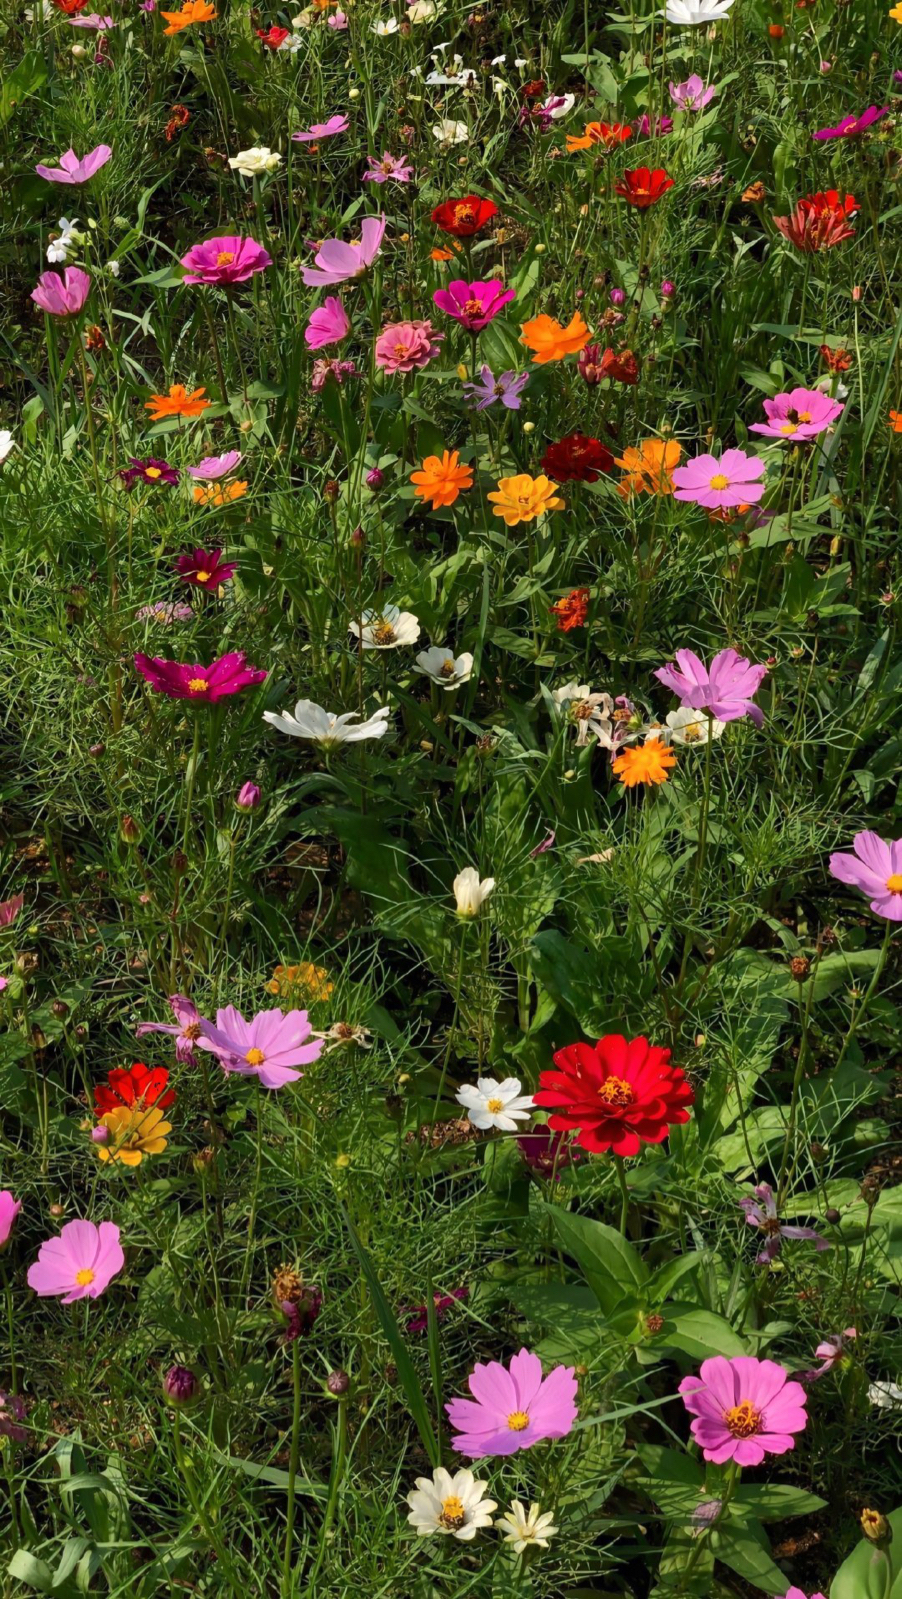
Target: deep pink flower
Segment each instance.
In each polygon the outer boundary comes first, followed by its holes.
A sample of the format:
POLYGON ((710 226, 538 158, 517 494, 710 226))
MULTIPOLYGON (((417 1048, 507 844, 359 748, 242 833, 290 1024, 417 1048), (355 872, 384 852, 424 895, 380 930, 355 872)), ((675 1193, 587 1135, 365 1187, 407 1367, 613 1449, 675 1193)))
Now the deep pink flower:
POLYGON ((238 809, 246 813, 255 810, 259 804, 262 796, 260 787, 251 781, 246 781, 242 785, 235 799, 235 804, 238 809))
POLYGON ((429 320, 416 320, 385 325, 375 344, 375 364, 390 374, 422 369, 438 354, 444 335, 435 333, 429 320))
POLYGON ((543 1379, 541 1360, 523 1347, 511 1360, 509 1368, 497 1362, 477 1363, 467 1382, 474 1399, 454 1398, 445 1407, 451 1424, 458 1434, 451 1442, 455 1451, 477 1458, 492 1455, 510 1455, 545 1440, 564 1437, 571 1431, 578 1414, 576 1402, 577 1384, 573 1367, 557 1366, 543 1379))
POLYGON ((718 1355, 703 1361, 698 1375, 685 1377, 678 1386, 687 1409, 695 1418, 690 1425, 693 1436, 701 1448, 704 1459, 720 1465, 732 1459, 740 1466, 758 1466, 767 1454, 783 1454, 794 1447, 796 1435, 807 1425, 806 1392, 800 1383, 790 1380, 788 1372, 776 1362, 749 1356, 728 1358, 718 1355))
POLYGON ((304 1073, 294 1068, 315 1062, 324 1047, 324 1040, 320 1037, 308 1043, 312 1030, 306 1010, 293 1010, 284 1014, 279 1008, 263 1011, 248 1021, 233 1005, 217 1010, 216 1025, 206 1027, 197 1045, 217 1055, 224 1072, 257 1077, 264 1088, 277 1089, 302 1077, 304 1073))
POLYGON ((635 132, 638 136, 644 138, 666 135, 673 131, 673 119, 663 114, 658 118, 651 118, 648 114, 642 113, 634 125, 635 132))
POLYGON ((22 1208, 21 1202, 16 1200, 10 1190, 0 1190, 0 1253, 4 1249, 10 1239, 16 1219, 22 1208))
POLYGON ((553 1132, 547 1124, 538 1124, 530 1132, 517 1136, 517 1144, 525 1162, 537 1176, 550 1180, 553 1176, 558 1183, 564 1170, 582 1160, 586 1154, 567 1131, 553 1132))
POLYGON ((516 297, 516 291, 512 289, 504 290, 502 281, 497 279, 486 281, 476 281, 469 283, 464 280, 452 280, 447 288, 437 290, 433 296, 434 303, 440 309, 456 319, 463 327, 472 332, 482 331, 507 304, 516 297))
POLYGON ((351 324, 340 299, 336 296, 328 296, 322 305, 312 312, 304 334, 306 344, 310 349, 317 350, 342 341, 350 332, 351 324))
POLYGON ((184 554, 178 557, 175 563, 175 569, 183 581, 209 592, 215 593, 219 586, 230 581, 237 569, 237 563, 221 561, 222 550, 218 548, 208 552, 201 548, 196 548, 193 552, 184 554))
POLYGON ((724 509, 757 502, 763 497, 765 464, 762 460, 739 449, 726 449, 719 462, 713 455, 705 453, 689 460, 686 465, 673 469, 674 497, 679 500, 695 503, 709 509, 724 509))
POLYGON ((306 286, 313 287, 337 285, 362 276, 380 253, 387 220, 384 215, 380 218, 368 217, 362 221, 360 243, 349 244, 337 239, 326 240, 320 247, 315 257, 313 266, 302 267, 302 276, 306 286))
POLYGON ((835 852, 830 856, 829 869, 833 877, 860 890, 869 899, 871 911, 891 921, 902 921, 902 840, 886 841, 873 831, 862 831, 855 835, 852 852, 835 852))
POLYGON ((313 123, 308 130, 295 132, 291 137, 294 142, 310 143, 347 132, 349 127, 349 120, 346 114, 332 114, 325 123, 313 123))
POLYGON ((811 439, 823 432, 843 413, 843 405, 823 392, 799 387, 763 401, 768 421, 751 425, 750 431, 771 437, 791 439, 795 442, 811 439))
POLYGON ((119 476, 128 490, 132 489, 140 481, 152 486, 161 484, 176 485, 179 479, 179 471, 164 460, 156 458, 142 459, 131 457, 129 467, 119 471, 119 476))
POLYGON ((20 893, 3 902, 0 902, 0 928, 11 925, 16 919, 24 904, 24 894, 20 893))
POLYGON ((821 1365, 800 1374, 802 1380, 808 1382, 819 1380, 836 1366, 844 1358, 846 1344, 857 1339, 857 1328, 848 1326, 841 1334, 832 1335, 817 1345, 815 1355, 821 1362, 821 1365))
MULTIPOLYGON (((458 1302, 467 1298, 469 1293, 468 1287, 463 1286, 453 1290, 449 1295, 433 1294, 433 1303, 437 1322, 443 1320, 448 1311, 458 1302)), ((411 1333, 422 1333, 428 1329, 427 1305, 413 1306, 402 1313, 408 1318, 405 1323, 407 1331, 411 1333)))
POLYGON ((124 1268, 125 1258, 120 1243, 120 1229, 112 1222, 103 1222, 98 1226, 87 1220, 72 1220, 64 1226, 59 1236, 46 1241, 41 1245, 37 1261, 28 1269, 27 1280, 39 1297, 61 1297, 63 1305, 85 1298, 97 1298, 105 1291, 111 1281, 124 1268))
POLYGON ((842 119, 835 127, 822 129, 813 133, 811 138, 821 142, 861 135, 888 114, 890 108, 886 106, 879 108, 872 105, 858 116, 850 115, 842 119))
POLYGON ((32 300, 46 313, 56 316, 69 316, 80 312, 87 299, 91 283, 90 275, 79 267, 67 266, 62 276, 50 271, 43 273, 31 295, 32 300))
POLYGON ((761 1183, 755 1187, 754 1197, 745 1197, 739 1200, 739 1206, 743 1210, 747 1224, 761 1230, 764 1235, 764 1245, 756 1258, 758 1264, 769 1265, 781 1251, 783 1238, 813 1241, 817 1250, 824 1251, 830 1247, 828 1241, 822 1238, 814 1228, 787 1225, 779 1219, 774 1192, 769 1184, 761 1183))
POLYGON ((265 680, 268 672, 247 665, 244 652, 231 652, 216 660, 209 666, 171 661, 158 657, 150 658, 138 651, 133 658, 136 668, 155 690, 172 698, 212 703, 265 680))
POLYGON ((763 713, 753 702, 753 697, 767 673, 766 665, 753 665, 730 647, 713 656, 710 667, 706 668, 699 656, 690 650, 675 651, 675 661, 657 669, 654 675, 680 697, 681 705, 709 711, 718 720, 725 722, 740 719, 748 714, 758 727, 763 724, 763 713))
POLYGON ((239 236, 218 236, 193 246, 180 261, 186 269, 185 282, 221 285, 243 282, 272 265, 272 260, 267 250, 251 238, 239 236))
POLYGON ((113 153, 111 147, 105 144, 100 144, 83 158, 78 158, 71 147, 60 159, 60 166, 56 168, 38 164, 35 169, 38 175, 50 182, 66 185, 80 185, 86 182, 107 163, 113 153))
POLYGON ((157 1032, 170 1035, 176 1039, 176 1060, 182 1064, 195 1064, 194 1051, 203 1031, 212 1025, 201 1017, 194 1003, 182 995, 176 994, 169 997, 169 1005, 176 1019, 176 1025, 145 1022, 137 1025, 136 1037, 157 1032))
POLYGON ((24 1399, 19 1395, 0 1390, 0 1438, 6 1437, 15 1442, 25 1442, 28 1437, 28 1430, 19 1424, 27 1418, 27 1408, 24 1399))
POLYGON ((188 475, 194 479, 204 481, 212 481, 220 479, 236 468, 243 458, 242 453, 236 450, 232 450, 218 456, 204 458, 197 466, 187 468, 188 475))

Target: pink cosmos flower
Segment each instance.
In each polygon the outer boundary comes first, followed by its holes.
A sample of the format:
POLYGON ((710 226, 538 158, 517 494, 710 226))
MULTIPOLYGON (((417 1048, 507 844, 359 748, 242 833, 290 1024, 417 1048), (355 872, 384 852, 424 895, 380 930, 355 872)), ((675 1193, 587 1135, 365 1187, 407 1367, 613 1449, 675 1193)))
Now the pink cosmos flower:
POLYGON ((335 239, 325 240, 316 254, 313 266, 302 267, 302 276, 306 286, 313 287, 336 285, 362 276, 380 253, 387 220, 384 215, 379 218, 367 217, 362 222, 360 243, 351 244, 335 239))
POLYGON ((375 364, 390 374, 422 369, 438 354, 444 335, 435 333, 429 320, 418 320, 385 325, 375 344, 375 364))
POLYGON ((577 1383, 573 1367, 557 1366, 544 1379, 540 1358, 523 1347, 511 1360, 509 1368, 497 1362, 477 1363, 467 1381, 473 1399, 455 1398, 445 1406, 451 1424, 458 1434, 451 1442, 455 1451, 477 1458, 492 1455, 509 1455, 548 1439, 564 1438, 571 1430, 578 1415, 576 1403, 577 1383))
POLYGON ((681 705, 709 711, 714 717, 723 722, 740 719, 748 714, 759 728, 763 722, 763 712, 751 701, 768 671, 765 665, 753 665, 730 647, 715 654, 708 669, 697 654, 690 650, 675 651, 675 661, 657 669, 654 675, 680 697, 681 705))
POLYGON ((446 288, 437 290, 432 297, 438 308, 454 318, 470 332, 478 332, 485 328, 508 302, 516 298, 516 291, 512 289, 504 290, 502 280, 495 279, 484 282, 476 281, 469 283, 464 280, 452 280, 446 288))
POLYGON ((43 273, 31 295, 31 299, 45 312, 54 316, 69 316, 79 313, 86 302, 92 280, 88 273, 77 267, 70 266, 65 268, 62 276, 50 271, 43 273))
POLYGON ((723 509, 757 502, 762 498, 764 491, 763 479, 765 468, 764 461, 739 449, 727 449, 719 461, 712 455, 707 453, 694 457, 683 466, 673 469, 674 497, 678 500, 692 502, 709 509, 723 509))
POLYGON ((312 312, 304 334, 306 344, 310 349, 317 350, 342 341, 350 331, 351 325, 340 299, 336 296, 328 296, 323 305, 312 312))
POLYGON ((840 1334, 830 1336, 816 1347, 815 1355, 821 1362, 820 1366, 800 1374, 803 1381, 809 1382, 818 1380, 834 1368, 843 1358, 846 1344, 857 1339, 857 1328, 849 1327, 840 1334))
POLYGON ((24 904, 24 894, 20 893, 3 902, 0 902, 0 928, 11 925, 16 919, 24 904))
POLYGON ((186 269, 185 282, 222 285, 243 282, 272 265, 272 260, 268 252, 253 239, 240 236, 218 236, 193 246, 180 261, 186 269))
POLYGON ((247 665, 244 652, 231 652, 216 660, 209 666, 176 662, 157 657, 151 658, 138 651, 133 658, 136 668, 155 690, 172 698, 212 703, 265 680, 268 672, 247 665))
POLYGON ((812 439, 827 429, 842 413, 844 406, 823 392, 799 387, 762 402, 768 419, 766 423, 751 424, 750 431, 771 437, 791 439, 795 441, 812 439))
POLYGON ((716 86, 705 86, 701 77, 697 74, 692 74, 685 82, 678 84, 669 82, 669 92, 672 102, 682 111, 700 111, 711 101, 716 91, 716 86))
POLYGON ((295 132, 291 135, 293 142, 312 143, 319 140, 347 132, 349 127, 349 120, 346 114, 332 114, 325 123, 313 123, 308 130, 295 132))
POLYGON ((327 17, 327 26, 336 31, 346 31, 349 25, 347 14, 340 10, 336 10, 327 17))
POLYGON ((97 1298, 105 1291, 111 1281, 124 1268, 125 1258, 120 1243, 120 1229, 112 1222, 102 1222, 99 1227, 87 1220, 72 1220, 64 1226, 59 1236, 46 1241, 41 1245, 37 1261, 28 1269, 27 1280, 39 1297, 61 1297, 63 1305, 85 1298, 97 1298))
POLYGON ((873 831, 862 831, 855 835, 852 852, 835 852, 830 855, 829 868, 833 877, 860 890, 869 899, 871 911, 891 921, 902 921, 902 840, 886 841, 873 831))
POLYGON ((194 479, 205 481, 212 481, 220 479, 236 468, 243 458, 242 453, 236 450, 231 450, 219 456, 206 457, 196 466, 187 468, 188 475, 194 479))
POLYGON ((71 147, 60 159, 60 167, 54 168, 43 165, 37 165, 35 170, 39 176, 50 182, 67 185, 80 185, 86 182, 107 163, 113 153, 111 147, 105 144, 100 144, 83 158, 78 158, 71 147))
POLYGON ((176 1025, 170 1024, 145 1022, 138 1025, 135 1032, 137 1037, 156 1032, 167 1034, 175 1038, 176 1060, 182 1064, 196 1064, 194 1051, 203 1032, 213 1025, 200 1016, 194 1003, 182 995, 176 994, 169 997, 169 1004, 176 1021, 176 1025))
POLYGON ((384 152, 381 161, 372 155, 368 156, 369 166, 362 176, 362 182, 386 183, 389 179, 402 183, 408 183, 413 175, 413 168, 403 156, 395 157, 388 152, 384 152))
MULTIPOLYGON (((784 1599, 809 1599, 800 1588, 793 1586, 787 1592, 784 1599)), ((825 1599, 825 1597, 821 1592, 811 1594, 810 1599, 825 1599)))
POLYGON ((849 115, 841 120, 835 127, 822 129, 812 133, 812 138, 822 142, 840 138, 847 138, 862 134, 888 114, 890 108, 885 106, 881 108, 871 105, 859 116, 849 115))
POLYGON ((277 1089, 301 1078, 304 1073, 294 1068, 315 1062, 325 1045, 321 1037, 308 1043, 312 1030, 306 1010, 293 1010, 284 1014, 279 1008, 261 1012, 249 1021, 232 1005, 217 1011, 216 1026, 207 1025, 198 1043, 200 1047, 215 1054, 225 1072, 257 1077, 264 1088, 277 1089))
POLYGON ((687 1410, 696 1418, 691 1424, 692 1433, 706 1460, 721 1464, 734 1459, 739 1466, 758 1466, 768 1453, 781 1455, 794 1447, 794 1435, 804 1430, 807 1423, 806 1394, 801 1384, 789 1379, 788 1371, 773 1361, 747 1356, 728 1358, 719 1355, 703 1361, 698 1375, 685 1377, 678 1386, 687 1410))
POLYGON ((830 1248, 829 1242, 821 1237, 814 1228, 787 1225, 779 1220, 774 1192, 769 1184, 763 1183, 755 1187, 754 1198, 746 1197, 739 1200, 739 1206, 743 1210, 747 1224, 763 1231, 765 1242, 756 1259, 759 1264, 768 1265, 780 1254, 783 1238, 813 1241, 818 1252, 830 1248))
POLYGON ((88 14, 81 16, 72 16, 67 19, 70 25, 93 31, 106 32, 113 30, 117 25, 112 16, 101 16, 97 14, 88 14))
POLYGON ((10 1190, 0 1190, 0 1253, 4 1249, 10 1239, 16 1219, 22 1208, 21 1202, 16 1200, 10 1190))

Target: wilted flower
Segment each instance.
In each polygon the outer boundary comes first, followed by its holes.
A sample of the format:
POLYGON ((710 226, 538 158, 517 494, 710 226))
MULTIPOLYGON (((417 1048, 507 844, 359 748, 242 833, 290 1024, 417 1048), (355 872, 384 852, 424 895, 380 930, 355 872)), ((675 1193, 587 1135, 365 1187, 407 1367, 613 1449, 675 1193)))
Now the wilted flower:
POLYGON ((452 885, 458 916, 469 919, 476 916, 494 889, 495 878, 480 879, 478 871, 472 867, 466 867, 455 877, 452 885))
POLYGON ((390 180, 402 183, 408 183, 413 178, 413 168, 404 156, 396 157, 385 151, 380 159, 370 155, 368 159, 369 164, 362 176, 362 181, 382 184, 390 180))
POLYGON ((29 1435, 27 1429, 20 1424, 27 1418, 27 1408, 24 1399, 19 1395, 0 1390, 0 1438, 7 1438, 12 1442, 25 1442, 29 1435))
MULTIPOLYGON (((433 1293, 433 1307, 436 1321, 441 1321, 453 1306, 468 1297, 469 1290, 466 1286, 462 1286, 445 1295, 433 1293)), ((407 1332, 420 1333, 428 1330, 429 1320, 426 1304, 410 1308, 405 1314, 408 1318, 405 1323, 407 1332)))
POLYGON ((775 1195, 769 1184, 761 1183, 754 1189, 754 1198, 747 1197, 738 1201, 748 1224, 763 1231, 765 1240, 764 1245, 756 1258, 759 1264, 770 1264, 780 1252, 783 1239, 812 1240, 819 1251, 827 1250, 831 1245, 811 1227, 788 1226, 778 1218, 775 1195))
POLYGON ((588 684, 578 684, 573 681, 552 692, 552 699, 559 710, 570 718, 578 729, 577 747, 586 747, 590 733, 594 734, 603 747, 613 750, 613 701, 608 693, 593 693, 588 684))

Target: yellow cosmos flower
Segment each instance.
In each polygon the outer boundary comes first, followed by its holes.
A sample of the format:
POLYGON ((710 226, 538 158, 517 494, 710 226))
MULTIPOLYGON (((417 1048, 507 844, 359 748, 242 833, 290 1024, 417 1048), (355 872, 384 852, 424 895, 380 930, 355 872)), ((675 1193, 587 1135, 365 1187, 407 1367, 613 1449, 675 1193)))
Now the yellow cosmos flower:
POLYGON ((170 1123, 164 1119, 164 1113, 156 1106, 147 1107, 137 1101, 134 1105, 124 1105, 104 1114, 100 1119, 100 1124, 109 1130, 108 1143, 96 1145, 98 1157, 104 1162, 118 1162, 130 1167, 138 1167, 144 1156, 162 1153, 167 1147, 166 1135, 172 1130, 170 1123))
POLYGON ((486 496, 494 505, 494 514, 503 518, 507 526, 512 527, 539 517, 549 510, 564 509, 565 502, 558 497, 558 485, 543 475, 534 479, 526 474, 500 479, 497 491, 486 496))

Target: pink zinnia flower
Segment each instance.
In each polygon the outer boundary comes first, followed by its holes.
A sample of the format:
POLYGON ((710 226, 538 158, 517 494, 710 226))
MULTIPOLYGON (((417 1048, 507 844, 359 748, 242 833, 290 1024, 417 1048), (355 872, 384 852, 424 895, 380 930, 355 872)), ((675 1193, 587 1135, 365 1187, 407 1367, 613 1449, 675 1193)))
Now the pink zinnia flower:
POLYGON ((4 1249, 10 1239, 16 1219, 22 1208, 21 1202, 16 1200, 10 1190, 0 1190, 0 1253, 4 1249))
POLYGON ((853 840, 853 852, 835 852, 830 855, 829 868, 833 877, 860 890, 869 899, 871 911, 891 921, 902 921, 902 840, 886 841, 873 831, 860 831, 853 840))
POLYGON ((675 663, 669 663, 655 671, 654 675, 680 697, 681 705, 709 711, 712 716, 723 722, 740 719, 748 714, 759 728, 763 722, 763 712, 751 701, 768 671, 765 665, 753 665, 730 647, 714 656, 709 667, 691 650, 675 651, 675 663))
POLYGON ((24 904, 24 894, 20 893, 3 902, 0 902, 0 928, 11 925, 16 919, 24 904))
POLYGON ((236 450, 231 450, 219 456, 206 457, 196 466, 187 468, 188 475, 194 479, 205 481, 212 481, 220 479, 236 468, 243 458, 242 453, 236 450))
POLYGON ((795 441, 812 439, 824 431, 843 413, 843 405, 822 392, 799 387, 763 401, 768 421, 751 425, 750 431, 775 438, 788 438, 795 441))
POLYGON ((138 651, 133 658, 136 668, 155 690, 173 698, 212 703, 265 680, 268 672, 247 665, 244 652, 231 652, 216 660, 210 666, 176 662, 157 657, 151 658, 138 651))
POLYGON ((773 1361, 747 1356, 728 1358, 718 1355, 703 1361, 698 1375, 685 1377, 678 1386, 687 1409, 695 1418, 691 1424, 692 1435, 701 1447, 704 1459, 720 1465, 732 1459, 740 1466, 758 1466, 767 1454, 783 1454, 794 1447, 796 1435, 807 1425, 806 1394, 801 1384, 789 1379, 788 1371, 773 1361))
POLYGON ((523 1348, 511 1359, 509 1368, 497 1362, 477 1363, 467 1381, 473 1399, 455 1398, 445 1406, 451 1424, 459 1434, 451 1441, 455 1451, 477 1458, 492 1455, 510 1455, 545 1440, 564 1437, 571 1431, 578 1414, 576 1403, 577 1383, 573 1367, 557 1366, 543 1380, 542 1365, 537 1355, 523 1348))
POLYGON ((91 277, 81 268, 70 266, 65 268, 62 277, 54 272, 44 272, 31 295, 32 300, 46 313, 56 316, 69 316, 80 312, 87 299, 91 283, 91 277))
POLYGON ((169 997, 168 1003, 176 1019, 176 1025, 145 1022, 138 1025, 135 1032, 137 1037, 156 1032, 168 1034, 176 1039, 176 1060, 182 1064, 195 1064, 194 1051, 204 1030, 210 1028, 211 1024, 201 1017, 194 1003, 182 995, 176 994, 169 997))
POLYGON ((408 183, 413 175, 413 168, 403 156, 395 157, 388 152, 384 152, 381 161, 371 154, 368 158, 369 166, 362 176, 362 182, 384 183, 390 179, 402 183, 408 183))
POLYGON ((294 142, 310 143, 347 132, 349 127, 349 120, 346 114, 333 114, 326 122, 311 124, 308 130, 295 132, 291 137, 294 142))
POLYGON ((72 148, 60 157, 60 167, 54 168, 38 164, 35 169, 38 175, 50 182, 66 185, 79 185, 86 182, 107 163, 113 153, 111 147, 105 144, 100 144, 83 158, 78 158, 72 148))
POLYGON ((193 246, 180 261, 186 269, 185 282, 222 285, 243 282, 272 265, 270 254, 253 239, 240 236, 218 236, 193 246))
POLYGON ((102 1222, 99 1227, 87 1220, 72 1220, 64 1226, 59 1236, 46 1241, 41 1245, 37 1261, 28 1269, 27 1280, 39 1297, 61 1297, 64 1305, 85 1298, 96 1298, 105 1291, 111 1281, 124 1267, 125 1259, 120 1243, 120 1229, 112 1222, 102 1222))
POLYGON ((225 1072, 257 1077, 264 1088, 277 1089, 302 1077, 304 1073, 294 1068, 315 1062, 324 1047, 324 1039, 318 1038, 308 1043, 312 1030, 306 1010, 293 1010, 284 1014, 279 1008, 261 1012, 249 1021, 233 1005, 217 1011, 216 1026, 206 1026, 198 1046, 215 1054, 225 1072))
POLYGON ((304 334, 306 344, 310 349, 319 350, 344 339, 350 331, 351 325, 340 299, 336 296, 328 296, 323 305, 312 312, 304 334))
POLYGON ((709 509, 724 509, 757 502, 762 498, 764 491, 763 479, 765 468, 764 461, 739 449, 726 449, 719 462, 713 455, 705 453, 689 460, 686 465, 673 469, 674 497, 679 500, 695 503, 709 509))
POLYGON ((754 1197, 746 1197, 739 1200, 739 1206, 743 1210, 747 1224, 763 1231, 765 1242, 756 1258, 757 1263, 768 1265, 779 1255, 784 1238, 813 1241, 818 1251, 830 1248, 829 1242, 821 1237, 814 1228, 785 1225, 779 1218, 774 1194, 770 1184, 762 1183, 755 1187, 754 1197))
POLYGON ((456 319, 463 327, 472 332, 479 332, 488 325, 506 304, 516 298, 516 291, 512 289, 504 290, 502 280, 495 279, 487 281, 476 281, 469 283, 464 280, 452 280, 447 288, 437 290, 433 296, 434 303, 440 309, 456 319))
POLYGON ((685 82, 678 84, 669 82, 669 92, 672 102, 682 111, 699 111, 705 108, 715 95, 716 86, 705 87, 702 78, 697 74, 692 74, 685 82))
POLYGON ((860 116, 849 115, 842 119, 835 127, 822 129, 812 133, 812 138, 818 141, 829 141, 835 139, 852 137, 862 134, 888 114, 890 108, 886 106, 881 108, 871 105, 860 116))
POLYGON ((380 253, 387 220, 384 215, 380 218, 368 217, 362 221, 360 243, 349 244, 337 239, 326 240, 317 251, 313 266, 302 267, 302 276, 306 286, 313 287, 337 285, 362 276, 380 253))
POLYGON ((444 335, 435 333, 429 320, 417 320, 386 325, 377 339, 375 346, 375 364, 390 374, 422 369, 438 354, 444 335))

